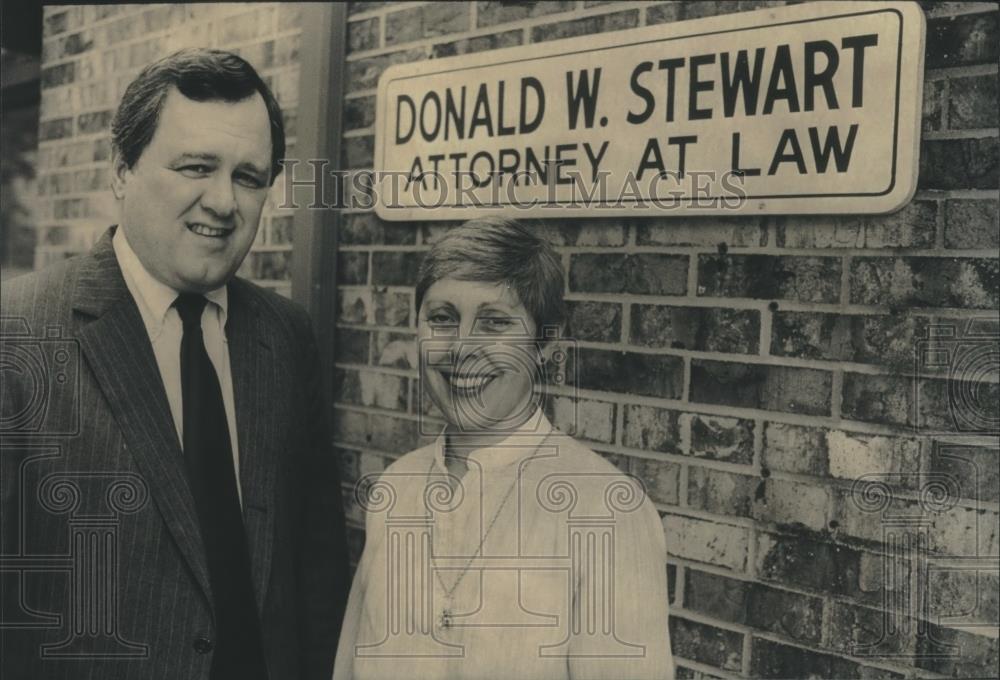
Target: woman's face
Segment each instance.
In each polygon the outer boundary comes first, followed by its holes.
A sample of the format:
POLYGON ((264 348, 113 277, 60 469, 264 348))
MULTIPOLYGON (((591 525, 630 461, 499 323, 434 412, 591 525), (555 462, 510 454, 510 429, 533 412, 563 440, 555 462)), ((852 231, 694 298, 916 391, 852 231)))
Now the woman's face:
POLYGON ((536 325, 514 291, 503 284, 459 280, 447 278, 437 281, 428 288, 418 312, 418 330, 421 377, 426 391, 451 425, 463 432, 502 432, 514 429, 533 413, 535 404, 533 389, 540 376, 540 353, 536 339, 536 325))

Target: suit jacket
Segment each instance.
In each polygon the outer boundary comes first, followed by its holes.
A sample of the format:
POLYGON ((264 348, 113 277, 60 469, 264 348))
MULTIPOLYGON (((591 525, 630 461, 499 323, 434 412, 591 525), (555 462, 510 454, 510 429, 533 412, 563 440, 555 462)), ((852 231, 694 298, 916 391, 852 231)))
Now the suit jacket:
MULTIPOLYGON (((0 565, 2 668, 4 678, 208 678, 213 648, 213 606, 205 557, 182 453, 153 351, 136 305, 126 287, 112 247, 112 227, 89 254, 2 284, 3 387, 0 391, 2 526, 0 565)), ((265 655, 271 679, 329 678, 350 581, 337 464, 327 444, 317 350, 306 313, 288 300, 237 278, 228 284, 229 314, 226 330, 230 351, 240 457, 240 476, 253 582, 263 630, 265 655)))

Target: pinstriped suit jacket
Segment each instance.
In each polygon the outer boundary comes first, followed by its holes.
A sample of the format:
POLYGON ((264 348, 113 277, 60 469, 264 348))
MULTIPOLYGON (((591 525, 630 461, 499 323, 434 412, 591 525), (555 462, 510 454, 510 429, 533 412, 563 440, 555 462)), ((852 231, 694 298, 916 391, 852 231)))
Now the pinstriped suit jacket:
MULTIPOLYGON (((213 608, 205 557, 180 447, 152 349, 137 308, 126 287, 111 245, 112 227, 89 254, 2 284, 3 368, 0 484, 3 492, 0 567, 3 678, 208 678, 213 641, 213 608)), ((245 523, 270 679, 330 678, 338 633, 350 583, 337 465, 326 445, 317 351, 305 312, 285 299, 236 278, 229 285, 230 312, 227 328, 233 376, 245 523)))

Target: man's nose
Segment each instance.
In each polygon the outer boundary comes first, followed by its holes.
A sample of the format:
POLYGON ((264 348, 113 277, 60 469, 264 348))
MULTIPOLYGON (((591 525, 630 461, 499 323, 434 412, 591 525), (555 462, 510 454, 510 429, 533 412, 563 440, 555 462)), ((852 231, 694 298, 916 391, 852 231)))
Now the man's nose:
POLYGON ((235 196, 230 178, 222 173, 212 178, 200 200, 201 206, 216 216, 222 218, 228 218, 233 214, 236 208, 235 196))

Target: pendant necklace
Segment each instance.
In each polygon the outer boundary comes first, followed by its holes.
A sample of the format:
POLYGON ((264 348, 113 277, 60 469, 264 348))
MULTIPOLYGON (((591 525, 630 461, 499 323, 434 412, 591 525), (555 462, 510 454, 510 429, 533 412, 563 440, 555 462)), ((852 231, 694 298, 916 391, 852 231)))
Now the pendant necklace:
MULTIPOLYGON (((437 619, 438 628, 443 630, 450 629, 454 623, 454 614, 452 610, 453 595, 460 585, 472 564, 479 556, 488 537, 513 492, 518 480, 519 475, 515 474, 515 478, 498 507, 475 551, 465 564, 453 585, 449 589, 445 584, 438 568, 432 568, 445 596, 445 605, 437 619)), ((525 462, 530 461, 538 451, 541 442, 532 454, 525 462)), ((428 472, 429 477, 434 464, 432 459, 431 468, 428 472)))

